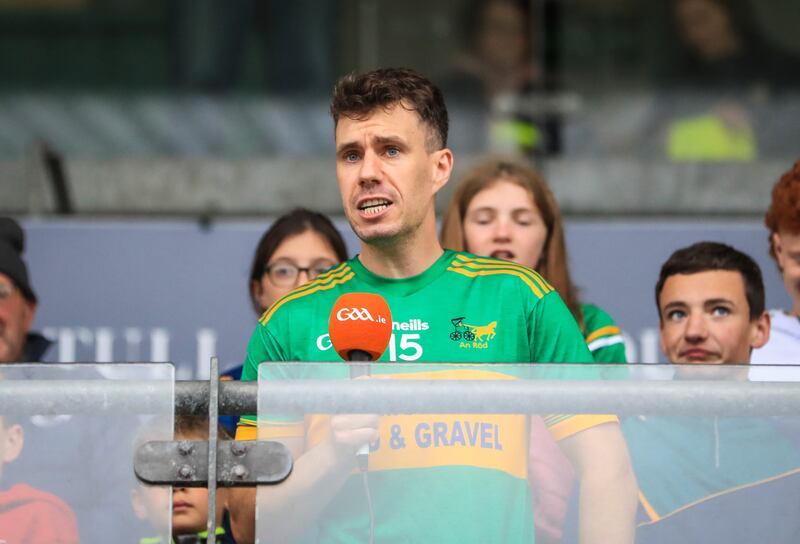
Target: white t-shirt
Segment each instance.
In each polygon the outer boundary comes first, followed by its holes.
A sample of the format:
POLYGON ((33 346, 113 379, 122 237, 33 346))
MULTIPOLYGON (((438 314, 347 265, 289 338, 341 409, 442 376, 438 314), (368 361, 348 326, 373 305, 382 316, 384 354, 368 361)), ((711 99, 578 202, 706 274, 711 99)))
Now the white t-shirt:
POLYGON ((770 310, 771 325, 770 338, 767 344, 761 348, 753 350, 751 358, 751 365, 797 365, 796 367, 774 368, 765 367, 761 368, 751 368, 749 374, 750 379, 754 381, 800 381, 800 319, 781 310, 770 310))

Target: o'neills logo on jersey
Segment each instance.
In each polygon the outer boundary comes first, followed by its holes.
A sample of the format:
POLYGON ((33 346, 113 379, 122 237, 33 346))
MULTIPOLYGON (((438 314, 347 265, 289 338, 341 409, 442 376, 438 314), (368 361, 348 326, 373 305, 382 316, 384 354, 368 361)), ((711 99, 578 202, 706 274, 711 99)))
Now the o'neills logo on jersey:
POLYGON ((464 322, 465 317, 459 317, 451 319, 453 330, 449 335, 451 340, 458 343, 458 347, 464 349, 487 349, 489 346, 489 341, 496 337, 496 332, 497 322, 495 321, 485 325, 471 325, 464 322))
POLYGON ((346 308, 346 307, 338 310, 335 317, 340 321, 349 321, 347 320, 357 321, 361 320, 382 323, 386 323, 386 317, 378 316, 373 317, 369 311, 365 308, 346 308))
POLYGON ((415 318, 400 322, 396 321, 392 322, 392 329, 396 331, 425 331, 430 328, 429 323, 420 319, 415 318))

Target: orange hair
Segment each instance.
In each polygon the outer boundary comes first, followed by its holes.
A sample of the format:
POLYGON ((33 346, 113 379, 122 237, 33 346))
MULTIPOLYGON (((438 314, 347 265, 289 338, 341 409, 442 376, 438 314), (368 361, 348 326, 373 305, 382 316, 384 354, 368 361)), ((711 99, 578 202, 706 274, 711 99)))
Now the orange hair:
POLYGON ((773 188, 771 202, 765 217, 765 224, 769 231, 770 255, 776 260, 774 244, 772 235, 781 231, 787 231, 792 234, 800 234, 800 160, 797 160, 791 169, 782 175, 773 188))

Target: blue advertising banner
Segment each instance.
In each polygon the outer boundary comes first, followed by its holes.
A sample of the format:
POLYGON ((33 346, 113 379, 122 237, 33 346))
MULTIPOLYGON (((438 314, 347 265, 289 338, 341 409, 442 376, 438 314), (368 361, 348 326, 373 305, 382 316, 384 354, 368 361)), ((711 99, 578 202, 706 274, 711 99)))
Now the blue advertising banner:
MULTIPOLYGON (((247 283, 250 264, 257 241, 271 220, 222 221, 205 224, 187 220, 45 220, 29 219, 22 222, 27 234, 26 257, 39 302, 35 328, 56 342, 46 357, 58 362, 174 361, 177 379, 207 378, 210 356, 218 355, 222 370, 241 364, 249 337, 257 321, 248 298, 247 283)), ((700 240, 724 241, 748 253, 758 261, 764 272, 769 307, 789 307, 789 301, 776 268, 768 255, 767 233, 759 220, 696 221, 692 220, 569 220, 567 234, 573 277, 584 301, 595 303, 609 312, 626 333, 629 361, 654 362, 659 360, 657 315, 654 302, 654 286, 660 266, 673 250, 700 240)), ((357 239, 341 217, 336 220, 353 255, 358 251, 357 239)))

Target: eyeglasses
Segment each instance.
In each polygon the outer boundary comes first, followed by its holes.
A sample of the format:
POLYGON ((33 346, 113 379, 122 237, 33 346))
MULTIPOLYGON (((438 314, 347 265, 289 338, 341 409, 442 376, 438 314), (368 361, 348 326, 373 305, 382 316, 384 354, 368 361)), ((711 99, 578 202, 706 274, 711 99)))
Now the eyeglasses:
POLYGON ((313 263, 308 267, 299 267, 291 261, 279 261, 265 266, 264 273, 269 275, 270 281, 275 285, 281 287, 286 287, 295 285, 300 272, 305 272, 309 280, 312 280, 332 267, 336 264, 328 259, 319 259, 313 263))

